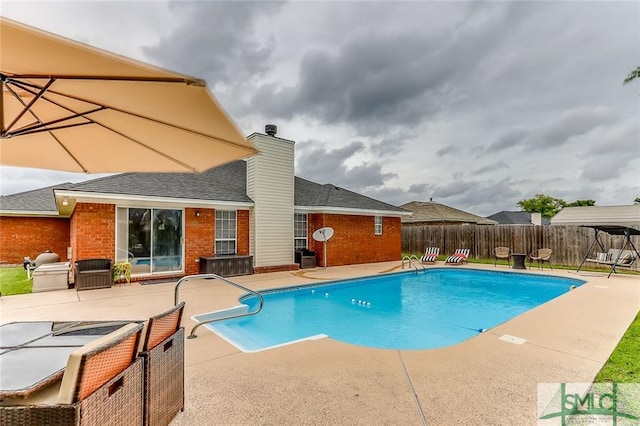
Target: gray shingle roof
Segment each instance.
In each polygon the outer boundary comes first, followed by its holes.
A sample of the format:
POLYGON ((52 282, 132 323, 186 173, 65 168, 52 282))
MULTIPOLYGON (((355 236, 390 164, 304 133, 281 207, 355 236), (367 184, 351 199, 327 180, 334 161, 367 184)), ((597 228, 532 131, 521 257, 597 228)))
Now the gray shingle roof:
POLYGON ((427 202, 413 201, 400 206, 414 213, 410 218, 403 218, 402 222, 412 223, 425 222, 439 222, 472 223, 495 225, 495 221, 479 216, 448 206, 435 202, 427 202))
POLYGON ((299 177, 295 177, 294 206, 321 207, 334 207, 373 210, 391 211, 401 213, 407 211, 392 205, 348 190, 331 184, 319 184, 299 177))
POLYGON ((238 202, 253 202, 246 194, 246 163, 242 161, 236 161, 206 171, 202 173, 128 173, 115 175, 84 182, 74 185, 73 191, 133 195, 207 200, 238 202))
MULTIPOLYGON (((488 219, 494 220, 500 224, 523 224, 528 225, 532 224, 531 219, 531 213, 526 212, 522 211, 502 211, 489 216, 488 215, 488 219)), ((542 225, 548 225, 550 220, 546 218, 542 218, 542 225)))
POLYGON ((57 211, 57 207, 54 195, 54 189, 68 189, 74 185, 69 182, 47 187, 9 195, 4 196, 0 196, 0 211, 4 211, 9 212, 13 211, 45 212, 53 212, 57 211))
MULTIPOLYGON (((128 173, 113 175, 74 184, 68 183, 1 197, 0 211, 55 211, 57 207, 55 202, 53 190, 60 189, 90 193, 161 197, 214 201, 241 202, 253 202, 246 194, 246 162, 241 160, 214 168, 202 173, 128 173)), ((321 185, 295 176, 294 202, 295 206, 346 208, 398 212, 406 212, 406 210, 330 184, 321 185)))

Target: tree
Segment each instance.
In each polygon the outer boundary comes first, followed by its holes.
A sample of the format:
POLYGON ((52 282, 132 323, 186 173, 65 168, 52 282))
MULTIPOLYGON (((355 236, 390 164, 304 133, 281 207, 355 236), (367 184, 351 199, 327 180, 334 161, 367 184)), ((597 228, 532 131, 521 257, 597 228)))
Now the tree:
POLYGON ((595 200, 576 200, 576 201, 566 204, 566 207, 571 207, 590 206, 595 206, 596 203, 595 200))
POLYGON ((516 204, 523 210, 530 213, 538 212, 544 217, 549 219, 559 212, 564 207, 568 205, 564 200, 541 194, 536 194, 533 198, 521 200, 516 204))
POLYGON ((634 204, 640 204, 640 197, 636 197, 634 201, 634 204))
POLYGON ((627 84, 637 78, 640 78, 640 66, 638 66, 635 70, 631 71, 625 79, 624 78, 623 84, 627 84))

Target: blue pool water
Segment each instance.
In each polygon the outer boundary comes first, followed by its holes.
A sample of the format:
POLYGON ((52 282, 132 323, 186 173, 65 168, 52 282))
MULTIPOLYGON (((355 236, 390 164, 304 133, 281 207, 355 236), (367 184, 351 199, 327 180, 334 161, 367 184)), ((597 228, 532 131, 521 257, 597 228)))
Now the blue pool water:
MULTIPOLYGON (((580 286, 584 281, 573 279, 517 273, 495 272, 467 269, 434 268, 425 271, 395 274, 269 291, 263 293, 265 307, 256 315, 211 323, 206 326, 244 352, 258 351, 300 340, 327 336, 340 341, 369 347, 393 349, 425 349, 443 347, 461 342, 569 291, 571 286, 580 286)), ((253 311, 258 303, 258 297, 246 296, 240 301, 253 311)), ((194 318, 200 322, 210 318, 212 314, 203 314, 194 318)))

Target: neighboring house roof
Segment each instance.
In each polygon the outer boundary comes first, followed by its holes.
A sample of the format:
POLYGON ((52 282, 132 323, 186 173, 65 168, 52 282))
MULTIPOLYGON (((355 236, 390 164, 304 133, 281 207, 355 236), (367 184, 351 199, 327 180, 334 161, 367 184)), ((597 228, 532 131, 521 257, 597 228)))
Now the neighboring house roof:
POLYGON ((411 213, 406 210, 392 205, 351 191, 331 184, 319 184, 299 177, 295 177, 294 190, 294 204, 296 208, 309 207, 313 210, 320 208, 327 210, 331 210, 331 208, 381 211, 390 212, 394 212, 408 216, 411 213))
POLYGON ((640 204, 635 205, 615 206, 595 206, 565 207, 551 219, 551 225, 618 225, 632 227, 640 230, 640 204))
MULTIPOLYGON (((50 214, 57 214, 57 205, 55 199, 54 190, 61 190, 64 195, 81 194, 86 198, 101 195, 109 195, 114 199, 125 196, 144 198, 148 197, 238 203, 254 203, 246 192, 246 175, 247 165, 245 161, 240 160, 199 173, 128 173, 113 175, 74 184, 68 183, 0 197, 0 212, 5 214, 44 211, 50 214)), ((410 213, 400 208, 330 184, 321 185, 295 176, 294 187, 294 205, 314 211, 366 210, 380 212, 395 213, 401 215, 410 213)))
MULTIPOLYGON (((486 217, 489 219, 495 221, 499 224, 519 224, 528 225, 532 224, 531 213, 523 211, 502 211, 486 217)), ((551 222, 546 218, 542 218, 542 225, 547 225, 551 222)))
POLYGON ((0 212, 4 213, 15 214, 25 213, 47 215, 58 215, 58 210, 54 194, 54 189, 66 189, 72 186, 72 183, 67 182, 60 184, 10 195, 0 196, 0 212))
POLYGON ((400 207, 413 212, 413 215, 409 218, 403 218, 401 222, 405 223, 438 222, 470 223, 493 225, 498 224, 495 221, 470 213, 432 201, 428 202, 413 201, 400 206, 400 207))

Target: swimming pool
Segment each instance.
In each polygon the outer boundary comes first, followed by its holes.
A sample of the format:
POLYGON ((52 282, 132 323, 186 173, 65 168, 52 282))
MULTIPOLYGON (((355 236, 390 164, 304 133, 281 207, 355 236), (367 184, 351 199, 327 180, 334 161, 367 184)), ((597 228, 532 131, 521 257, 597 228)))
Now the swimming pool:
MULTIPOLYGON (((205 326, 244 352, 255 352, 303 340, 326 337, 353 344, 384 349, 427 349, 448 346, 461 342, 569 291, 572 286, 579 286, 585 282, 576 279, 518 273, 466 269, 435 268, 417 272, 408 272, 274 290, 263 292, 264 308, 256 315, 210 323, 205 326)), ((235 310, 253 310, 259 300, 254 296, 246 296, 240 299, 243 305, 235 310)), ((221 311, 195 316, 193 320, 202 321, 220 315, 221 311)))

